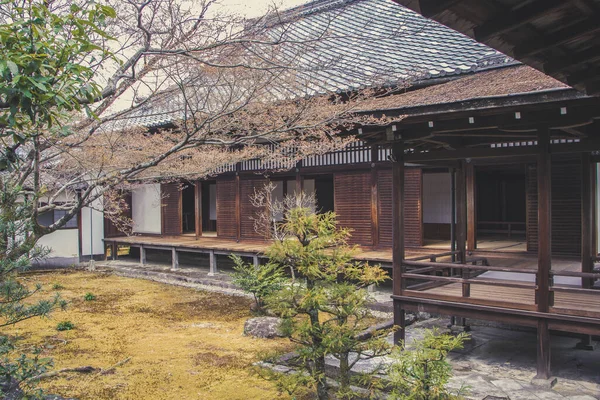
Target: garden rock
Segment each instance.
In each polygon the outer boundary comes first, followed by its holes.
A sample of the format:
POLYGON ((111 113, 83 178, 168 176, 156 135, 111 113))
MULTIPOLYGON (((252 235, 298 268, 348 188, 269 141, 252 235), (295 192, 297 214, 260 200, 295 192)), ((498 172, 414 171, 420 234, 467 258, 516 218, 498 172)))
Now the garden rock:
POLYGON ((251 336, 261 338, 266 338, 283 337, 280 331, 281 319, 274 317, 255 317, 247 320, 244 326, 244 335, 251 336))

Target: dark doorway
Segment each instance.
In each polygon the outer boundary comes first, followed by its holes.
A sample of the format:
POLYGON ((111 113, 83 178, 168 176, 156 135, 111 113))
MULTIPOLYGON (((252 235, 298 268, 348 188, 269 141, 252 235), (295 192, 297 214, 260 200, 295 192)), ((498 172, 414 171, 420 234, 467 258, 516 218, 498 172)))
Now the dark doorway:
POLYGON ((203 235, 207 233, 216 233, 217 229, 216 197, 216 181, 206 181, 201 183, 202 187, 202 229, 203 235))
POLYGON ((315 193, 317 204, 317 211, 321 213, 325 213, 330 211, 334 211, 334 190, 333 175, 324 175, 315 177, 315 193))
POLYGON ((182 191, 182 227, 183 233, 195 233, 195 186, 189 182, 185 184, 185 185, 182 191))
POLYGON ((524 239, 526 227, 526 182, 525 165, 505 165, 501 166, 478 167, 476 174, 477 202, 477 225, 478 239, 487 236, 510 239, 524 239))

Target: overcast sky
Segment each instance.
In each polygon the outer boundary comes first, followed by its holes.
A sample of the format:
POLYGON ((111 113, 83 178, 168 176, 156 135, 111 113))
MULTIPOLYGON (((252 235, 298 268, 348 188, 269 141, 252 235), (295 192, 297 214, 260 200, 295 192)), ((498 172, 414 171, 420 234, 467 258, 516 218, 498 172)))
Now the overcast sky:
POLYGON ((265 0, 218 0, 218 6, 241 15, 252 18, 253 17, 257 17, 263 15, 271 5, 275 4, 279 10, 284 10, 290 8, 309 2, 311 0, 277 0, 273 1, 265 0))

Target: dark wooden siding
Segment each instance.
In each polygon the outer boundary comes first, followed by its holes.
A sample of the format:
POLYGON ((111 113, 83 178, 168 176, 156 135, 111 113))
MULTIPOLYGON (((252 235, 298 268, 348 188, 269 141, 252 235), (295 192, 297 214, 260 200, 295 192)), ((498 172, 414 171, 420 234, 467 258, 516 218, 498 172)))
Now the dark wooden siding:
POLYGON ((346 173, 338 173, 334 175, 334 206, 338 221, 341 226, 352 229, 349 243, 369 246, 373 245, 372 234, 371 209, 371 174, 369 170, 365 171, 346 173))
MULTIPOLYGON (((110 219, 105 217, 104 220, 104 236, 107 238, 121 236, 127 234, 118 228, 110 219)), ((128 193, 123 194, 123 199, 127 205, 127 209, 121 210, 121 214, 127 219, 131 221, 132 215, 132 196, 130 192, 126 192, 128 193)), ((79 223, 80 229, 81 231, 81 223, 79 223)))
POLYGON ((182 217, 181 188, 178 183, 170 183, 166 184, 161 184, 161 197, 162 233, 165 235, 180 235, 182 232, 182 217))
POLYGON ((260 191, 268 181, 265 179, 242 179, 240 182, 240 200, 241 206, 240 213, 241 219, 240 223, 241 227, 241 238, 261 239, 264 236, 260 233, 256 232, 254 223, 254 219, 260 210, 255 207, 251 204, 251 196, 255 193, 255 189, 260 191))
MULTIPOLYGON (((422 170, 417 168, 405 169, 405 245, 409 247, 419 247, 423 245, 422 200, 422 170)), ((378 205, 379 227, 379 247, 392 247, 392 171, 387 169, 378 171, 378 205)))
POLYGON ((227 238, 237 238, 236 199, 236 183, 235 178, 225 179, 227 178, 217 179, 216 185, 217 193, 216 192, 217 214, 217 236, 227 238))
MULTIPOLYGON (((551 180, 552 198, 552 254, 579 255, 581 251, 581 163, 579 159, 560 157, 554 156, 552 163, 552 175, 551 180)), ((537 251, 537 170, 535 166, 531 166, 528 170, 527 219, 527 247, 529 251, 537 251)))
POLYGON ((392 190, 392 172, 390 168, 385 170, 379 170, 377 182, 378 186, 378 210, 379 232, 379 247, 385 247, 387 248, 392 247, 392 190))

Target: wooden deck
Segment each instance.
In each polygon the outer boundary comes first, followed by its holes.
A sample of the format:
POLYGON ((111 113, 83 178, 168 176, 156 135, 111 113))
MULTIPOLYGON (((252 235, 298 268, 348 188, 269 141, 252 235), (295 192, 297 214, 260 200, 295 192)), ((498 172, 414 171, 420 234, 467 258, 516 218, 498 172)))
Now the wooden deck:
MULTIPOLYGON (((106 244, 110 244, 129 245, 135 247, 143 246, 148 249, 153 249, 168 250, 175 249, 180 252, 201 252, 227 255, 232 254, 237 254, 243 256, 252 256, 256 255, 261 256, 269 246, 269 242, 243 239, 239 242, 233 239, 229 239, 213 237, 201 237, 196 239, 194 235, 168 236, 132 235, 134 236, 122 236, 103 239, 106 244)), ((355 255, 356 260, 381 263, 385 266, 391 266, 392 260, 392 254, 391 250, 380 250, 360 249, 355 255)), ((440 250, 421 248, 423 249, 413 249, 406 252, 410 257, 416 257, 436 253, 440 253, 440 250)))

